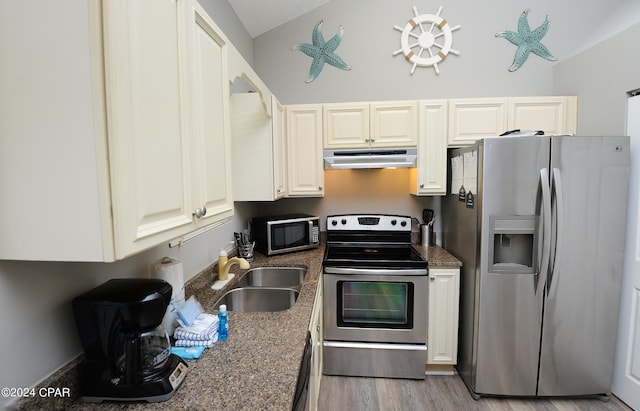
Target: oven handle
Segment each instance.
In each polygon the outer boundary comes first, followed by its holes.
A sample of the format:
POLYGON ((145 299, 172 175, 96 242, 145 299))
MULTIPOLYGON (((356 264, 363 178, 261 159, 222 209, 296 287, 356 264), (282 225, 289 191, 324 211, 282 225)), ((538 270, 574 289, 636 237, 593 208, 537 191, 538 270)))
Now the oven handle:
POLYGON ((386 343, 378 343, 356 342, 330 341, 325 340, 322 345, 326 347, 347 348, 357 348, 376 349, 399 350, 408 351, 406 350, 415 351, 427 351, 427 346, 424 344, 408 344, 386 343))
POLYGON ((376 275, 399 276, 428 276, 428 268, 418 269, 387 269, 355 268, 333 267, 324 267, 324 273, 327 274, 360 275, 376 275))

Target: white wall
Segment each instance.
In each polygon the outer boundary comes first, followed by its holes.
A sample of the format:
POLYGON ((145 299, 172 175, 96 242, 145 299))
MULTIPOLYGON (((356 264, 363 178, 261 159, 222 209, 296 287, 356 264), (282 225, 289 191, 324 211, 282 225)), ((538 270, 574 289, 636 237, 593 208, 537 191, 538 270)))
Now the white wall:
MULTIPOLYGON (((503 38, 496 38, 494 33, 505 30, 517 31, 517 21, 523 10, 530 7, 529 24, 533 30, 544 21, 545 15, 549 15, 551 20, 549 31, 542 41, 560 61, 584 46, 594 32, 610 33, 614 29, 622 29, 629 21, 610 20, 610 13, 623 4, 632 4, 636 0, 541 0, 533 2, 523 0, 503 1, 443 0, 437 3, 417 2, 410 0, 334 0, 305 15, 254 39, 254 60, 257 73, 284 104, 374 100, 532 95, 548 95, 554 92, 552 87, 553 63, 532 54, 524 65, 512 74, 507 70, 512 63, 516 47, 503 38), (450 55, 440 64, 440 74, 436 75, 432 68, 417 68, 413 75, 409 74, 410 64, 400 55, 394 57, 391 53, 400 48, 400 32, 393 29, 394 25, 403 26, 413 15, 412 8, 415 4, 420 14, 436 14, 439 5, 443 6, 442 15, 451 26, 462 25, 461 29, 453 32, 453 48, 460 51, 460 56, 450 55), (311 83, 305 83, 312 59, 301 52, 291 50, 291 46, 298 43, 310 43, 313 26, 324 19, 323 32, 326 41, 335 34, 339 25, 344 25, 344 37, 336 52, 354 69, 345 72, 327 64, 318 78, 311 83)), ((616 12, 614 16, 620 19, 628 18, 626 14, 616 12)))

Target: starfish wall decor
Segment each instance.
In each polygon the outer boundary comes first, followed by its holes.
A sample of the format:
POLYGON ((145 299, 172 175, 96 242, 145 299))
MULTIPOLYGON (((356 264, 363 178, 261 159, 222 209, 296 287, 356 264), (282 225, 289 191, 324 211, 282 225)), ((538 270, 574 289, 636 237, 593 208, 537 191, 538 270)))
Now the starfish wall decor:
POLYGON ((541 42, 549 27, 549 17, 547 16, 542 24, 533 31, 531 31, 528 21, 528 14, 531 9, 525 9, 519 18, 518 23, 518 32, 508 31, 499 32, 494 35, 497 37, 503 37, 518 47, 515 54, 513 63, 509 69, 510 73, 521 67, 527 59, 531 52, 541 57, 551 61, 557 60, 541 42))
POLYGON ((338 33, 327 42, 325 42, 321 29, 323 21, 320 21, 315 27, 312 34, 312 44, 302 43, 293 46, 292 50, 299 50, 314 59, 311 65, 309 75, 305 82, 310 83, 320 74, 326 62, 327 63, 343 70, 351 70, 351 66, 345 63, 335 52, 341 41, 344 31, 343 27, 339 26, 338 33))

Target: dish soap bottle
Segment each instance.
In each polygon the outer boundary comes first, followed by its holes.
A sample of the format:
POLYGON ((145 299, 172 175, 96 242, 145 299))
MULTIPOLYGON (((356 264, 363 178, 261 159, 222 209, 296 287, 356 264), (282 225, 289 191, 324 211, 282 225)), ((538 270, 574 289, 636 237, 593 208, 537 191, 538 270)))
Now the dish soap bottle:
POLYGON ((221 340, 226 340, 228 337, 228 313, 227 308, 225 304, 220 305, 218 315, 219 320, 218 339, 221 340))

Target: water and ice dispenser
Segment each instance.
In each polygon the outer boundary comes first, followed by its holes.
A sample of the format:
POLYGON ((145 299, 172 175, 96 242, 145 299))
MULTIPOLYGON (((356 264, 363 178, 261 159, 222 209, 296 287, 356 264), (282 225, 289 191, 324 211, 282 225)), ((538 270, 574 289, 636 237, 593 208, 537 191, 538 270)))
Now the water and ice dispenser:
POLYGON ((537 274, 537 237, 538 217, 534 215, 520 216, 509 215, 507 216, 490 216, 489 267, 488 271, 494 273, 533 274, 537 274))

